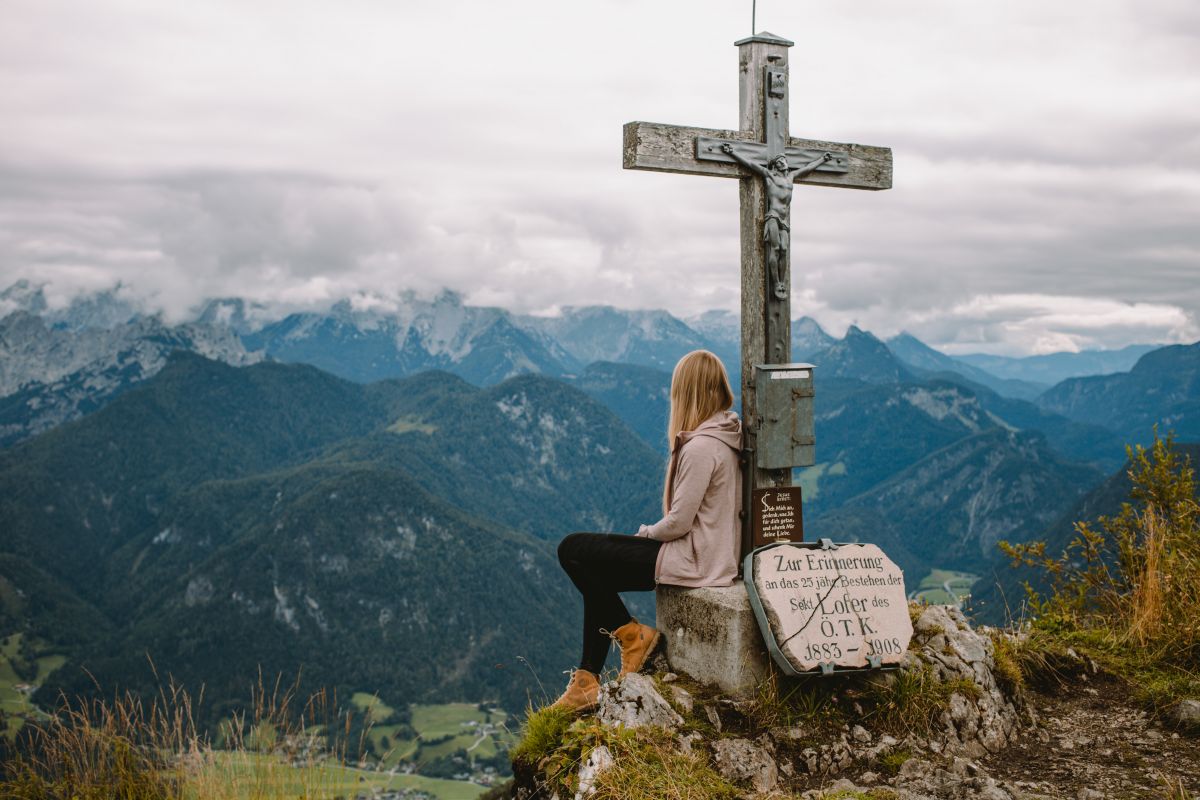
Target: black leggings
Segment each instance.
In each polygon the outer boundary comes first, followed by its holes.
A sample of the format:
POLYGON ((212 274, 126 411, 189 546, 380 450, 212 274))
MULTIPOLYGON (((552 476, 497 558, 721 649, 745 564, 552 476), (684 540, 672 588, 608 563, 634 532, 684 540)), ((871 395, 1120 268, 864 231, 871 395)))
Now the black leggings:
POLYGON ((598 675, 603 668, 610 645, 610 637, 603 631, 612 632, 633 619, 617 593, 625 591, 647 591, 655 588, 655 565, 661 543, 652 539, 620 534, 572 533, 559 542, 558 553, 560 564, 582 595, 584 603, 582 653, 579 668, 598 675))

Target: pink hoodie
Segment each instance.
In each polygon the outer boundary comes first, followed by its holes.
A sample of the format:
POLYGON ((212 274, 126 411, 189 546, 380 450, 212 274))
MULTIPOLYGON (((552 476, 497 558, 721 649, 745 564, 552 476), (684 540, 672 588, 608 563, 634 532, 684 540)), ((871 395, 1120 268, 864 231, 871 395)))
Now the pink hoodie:
POLYGON ((657 558, 655 576, 656 582, 689 587, 728 586, 736 579, 740 539, 737 513, 741 505, 741 483, 739 456, 742 444, 742 427, 739 417, 732 411, 721 411, 701 423, 695 430, 680 432, 673 448, 674 473, 667 514, 651 526, 642 525, 637 534, 663 542, 657 558))

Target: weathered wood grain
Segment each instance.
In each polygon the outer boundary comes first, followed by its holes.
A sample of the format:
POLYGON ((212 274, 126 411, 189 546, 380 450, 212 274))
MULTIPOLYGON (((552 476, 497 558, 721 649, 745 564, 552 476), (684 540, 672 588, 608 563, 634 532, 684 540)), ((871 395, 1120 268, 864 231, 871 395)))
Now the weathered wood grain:
MULTIPOLYGON (((754 364, 786 362, 790 355, 790 302, 768 303, 767 268, 762 236, 766 207, 765 185, 763 179, 747 176, 745 170, 738 168, 735 173, 745 177, 739 183, 740 205, 741 291, 741 382, 744 443, 748 455, 756 450, 759 424, 754 376, 754 364), (773 358, 771 350, 777 350, 780 344, 784 349, 781 358, 773 358)), ((766 105, 763 90, 763 72, 769 62, 787 70, 787 47, 755 41, 739 45, 739 132, 733 135, 737 138, 747 137, 752 141, 764 141, 766 134, 766 105)), ((748 473, 750 489, 790 483, 791 470, 774 472, 758 468, 753 457, 742 468, 748 473)), ((743 498, 743 523, 740 555, 744 557, 752 548, 751 515, 745 505, 753 494, 743 498)), ((787 106, 785 102, 782 112, 785 116, 782 130, 787 131, 787 106)))
MULTIPOLYGON (((733 131, 635 121, 625 124, 623 132, 623 167, 632 169, 733 178, 743 177, 744 173, 736 164, 697 159, 695 149, 697 136, 753 143, 759 142, 759 136, 750 131, 733 131)), ((801 184, 872 190, 890 189, 892 185, 892 153, 891 148, 788 137, 788 147, 821 152, 830 151, 845 152, 848 156, 847 172, 841 173, 819 171, 796 181, 801 184)))

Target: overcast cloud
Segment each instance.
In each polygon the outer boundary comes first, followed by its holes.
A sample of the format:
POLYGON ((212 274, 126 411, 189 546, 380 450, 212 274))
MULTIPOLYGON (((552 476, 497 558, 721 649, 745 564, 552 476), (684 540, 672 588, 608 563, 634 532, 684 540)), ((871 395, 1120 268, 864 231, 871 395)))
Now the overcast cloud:
MULTIPOLYGON (((0 287, 21 278, 48 282, 56 300, 120 282, 177 318, 204 297, 238 295, 303 308, 353 293, 458 290, 471 302, 540 313, 594 302, 680 314, 738 306, 737 190, 733 181, 626 171, 620 168, 621 124, 634 119, 717 127, 736 126, 737 64, 733 41, 749 33, 749 3, 684 0, 581 2, 398 2, 394 0, 206 2, 8 0, 0 43, 0 287)), ((1192 0, 1010 0, 994 2, 863 0, 854 4, 761 0, 758 26, 797 41, 791 52, 793 134, 894 147, 895 189, 877 194, 798 187, 793 212, 794 314, 811 314, 837 334, 852 322, 886 336, 904 329, 951 352, 1024 353, 1200 339, 1200 6, 1192 0)))

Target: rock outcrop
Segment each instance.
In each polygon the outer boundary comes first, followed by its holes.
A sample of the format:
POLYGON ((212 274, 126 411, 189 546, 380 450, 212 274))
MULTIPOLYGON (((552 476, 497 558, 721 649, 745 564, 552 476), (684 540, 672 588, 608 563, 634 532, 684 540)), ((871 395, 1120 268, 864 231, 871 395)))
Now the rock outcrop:
POLYGON ((604 684, 601 688, 596 716, 599 721, 607 725, 634 728, 645 726, 654 726, 667 729, 675 729, 683 725, 684 719, 661 694, 650 677, 635 673, 627 676, 623 679, 604 684))
POLYGON ((924 607, 916 621, 914 639, 899 671, 801 679, 786 685, 777 677, 770 679, 755 699, 733 699, 674 675, 632 675, 603 685, 596 718, 577 721, 564 735, 564 752, 579 750, 577 771, 565 781, 534 780, 536 764, 517 770, 516 798, 588 797, 604 770, 619 764, 631 738, 653 735, 663 770, 671 770, 672 752, 694 767, 698 755, 717 782, 746 797, 820 797, 840 789, 857 791, 866 797, 873 788, 892 792, 889 797, 917 800, 928 797, 997 800, 1015 797, 978 763, 980 758, 1000 751, 1035 720, 1019 694, 996 680, 994 645, 990 636, 973 630, 959 610, 944 606, 924 607), (584 745, 572 736, 586 736, 584 745))

